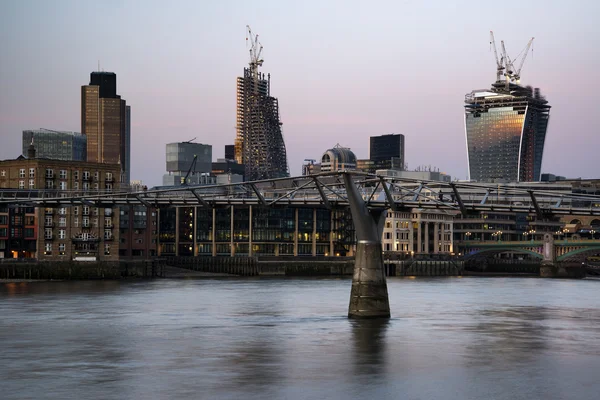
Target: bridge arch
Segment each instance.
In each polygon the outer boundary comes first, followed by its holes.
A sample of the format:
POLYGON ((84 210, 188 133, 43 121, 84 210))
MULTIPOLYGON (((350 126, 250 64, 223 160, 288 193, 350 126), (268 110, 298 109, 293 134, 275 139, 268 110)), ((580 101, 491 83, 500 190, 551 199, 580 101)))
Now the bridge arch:
POLYGON ((506 247, 504 248, 494 248, 478 249, 470 253, 465 253, 464 257, 465 261, 478 258, 484 258, 480 256, 486 256, 499 254, 507 252, 523 254, 526 254, 538 259, 543 259, 543 255, 534 251, 522 248, 514 248, 506 247))
POLYGON ((581 220, 577 219, 574 219, 570 221, 569 224, 581 224, 581 220))
POLYGON ((583 257, 590 256, 595 254, 600 253, 600 245, 592 247, 586 247, 578 248, 574 250, 557 257, 556 260, 559 261, 565 261, 571 259, 582 259, 583 257))

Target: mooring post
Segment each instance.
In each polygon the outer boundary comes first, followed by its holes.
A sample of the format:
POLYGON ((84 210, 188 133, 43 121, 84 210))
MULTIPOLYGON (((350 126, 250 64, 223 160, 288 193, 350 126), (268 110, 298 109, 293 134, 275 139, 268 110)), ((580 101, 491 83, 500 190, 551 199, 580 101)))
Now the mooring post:
POLYGON ((343 176, 357 239, 357 244, 348 316, 350 318, 390 318, 390 311, 388 293, 384 269, 381 239, 387 210, 383 208, 369 209, 353 182, 350 174, 344 172, 343 176))

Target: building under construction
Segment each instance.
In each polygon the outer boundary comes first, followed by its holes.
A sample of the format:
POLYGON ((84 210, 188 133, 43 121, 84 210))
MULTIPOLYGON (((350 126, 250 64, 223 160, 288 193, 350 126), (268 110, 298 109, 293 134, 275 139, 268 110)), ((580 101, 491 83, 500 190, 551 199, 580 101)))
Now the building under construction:
POLYGON ((258 41, 258 35, 252 36, 252 33, 248 27, 248 35, 250 39, 250 59, 249 68, 244 68, 244 77, 237 77, 237 123, 236 127, 237 135, 235 143, 235 157, 237 162, 245 165, 246 180, 257 180, 284 177, 289 176, 285 144, 283 139, 279 117, 278 100, 270 95, 270 74, 265 78, 265 74, 258 72, 258 67, 262 65, 263 61, 260 57, 262 47, 258 41))
POLYGON ((502 182, 539 181, 541 177, 541 168, 545 139, 548 125, 550 106, 538 88, 520 86, 520 74, 533 37, 521 53, 519 62, 512 60, 507 53, 503 41, 501 45, 501 57, 498 57, 493 32, 489 44, 493 47, 497 63, 496 80, 491 89, 475 90, 465 96, 465 123, 469 172, 470 179, 482 182, 502 182))

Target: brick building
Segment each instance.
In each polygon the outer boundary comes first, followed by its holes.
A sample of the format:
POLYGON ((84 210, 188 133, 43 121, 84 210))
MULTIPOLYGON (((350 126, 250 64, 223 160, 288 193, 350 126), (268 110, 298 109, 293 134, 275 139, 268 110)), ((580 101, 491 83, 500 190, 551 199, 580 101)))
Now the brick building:
MULTIPOLYGON (((36 258, 40 260, 66 260, 82 258, 101 260, 118 260, 119 228, 119 217, 118 208, 101 208, 84 205, 75 205, 67 207, 49 208, 24 207, 20 205, 0 205, 0 258, 36 258)), ((0 161, 0 190, 18 189, 35 191, 44 189, 54 196, 69 195, 69 196, 108 192, 119 189, 119 178, 121 170, 120 165, 35 158, 35 150, 31 149, 27 158, 21 156, 17 159, 0 161)))

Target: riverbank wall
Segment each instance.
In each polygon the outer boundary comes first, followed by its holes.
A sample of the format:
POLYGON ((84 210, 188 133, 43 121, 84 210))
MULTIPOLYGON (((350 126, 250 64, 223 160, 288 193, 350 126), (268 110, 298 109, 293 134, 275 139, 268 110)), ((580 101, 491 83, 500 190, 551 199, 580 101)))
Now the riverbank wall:
MULTIPOLYGON (((354 269, 354 257, 348 257, 169 257, 165 259, 167 265, 199 272, 227 274, 245 276, 352 276, 354 269)), ((457 276, 462 275, 464 268, 463 262, 458 260, 422 260, 408 259, 402 260, 384 259, 384 267, 386 276, 457 276)))
POLYGON ((37 261, 3 260, 0 264, 0 279, 10 280, 14 279, 71 280, 116 279, 127 277, 164 277, 165 262, 159 258, 152 260, 118 261, 55 261, 47 262, 37 261))
MULTIPOLYGON (((0 279, 82 280, 162 277, 187 277, 183 271, 190 271, 189 277, 209 276, 352 276, 354 269, 354 257, 247 257, 239 256, 237 257, 175 257, 157 258, 150 260, 120 261, 83 261, 45 262, 14 260, 3 260, 0 264, 0 279), (175 274, 169 267, 176 267, 179 271, 175 274)), ((463 262, 458 260, 446 260, 384 259, 384 268, 386 276, 458 276, 463 274, 464 270, 463 262)))

